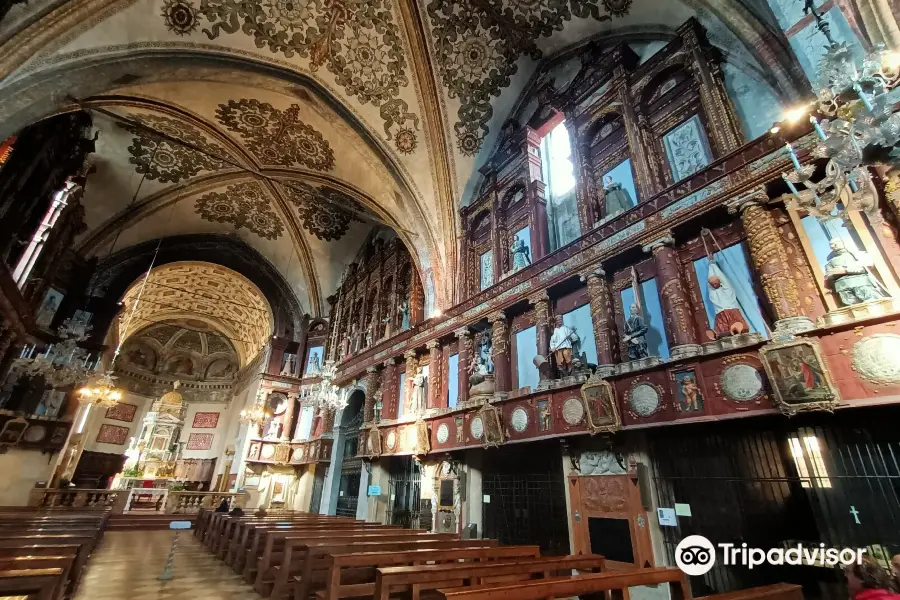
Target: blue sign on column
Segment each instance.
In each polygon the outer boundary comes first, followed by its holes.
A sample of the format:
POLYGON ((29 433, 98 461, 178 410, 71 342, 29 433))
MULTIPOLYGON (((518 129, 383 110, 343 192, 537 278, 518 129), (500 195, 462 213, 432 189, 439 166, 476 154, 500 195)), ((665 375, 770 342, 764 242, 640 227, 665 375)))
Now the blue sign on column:
POLYGON ((380 496, 382 492, 381 491, 381 486, 375 485, 370 485, 369 487, 368 485, 368 490, 367 495, 370 496, 380 496))

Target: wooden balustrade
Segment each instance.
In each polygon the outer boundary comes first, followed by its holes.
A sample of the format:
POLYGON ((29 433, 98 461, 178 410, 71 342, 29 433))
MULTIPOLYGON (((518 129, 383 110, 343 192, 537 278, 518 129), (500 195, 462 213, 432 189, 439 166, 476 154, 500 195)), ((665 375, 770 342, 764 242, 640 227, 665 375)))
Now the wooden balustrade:
POLYGON ((166 508, 166 512, 172 514, 196 513, 203 509, 215 510, 224 498, 228 502, 229 510, 237 506, 243 507, 246 502, 246 494, 230 492, 201 492, 177 491, 169 493, 169 499, 166 508))
POLYGON ((110 509, 112 514, 120 514, 144 508, 163 514, 182 514, 197 513, 203 508, 213 510, 218 507, 223 499, 228 500, 229 510, 237 506, 243 507, 246 503, 246 493, 218 492, 170 491, 165 488, 133 488, 129 490, 87 489, 72 488, 54 489, 36 489, 31 492, 29 506, 44 508, 87 508, 110 509))
POLYGON ((124 511, 128 495, 127 491, 120 490, 71 488, 55 489, 43 489, 37 488, 31 492, 28 505, 43 508, 87 508, 110 509, 112 513, 120 513, 124 511))

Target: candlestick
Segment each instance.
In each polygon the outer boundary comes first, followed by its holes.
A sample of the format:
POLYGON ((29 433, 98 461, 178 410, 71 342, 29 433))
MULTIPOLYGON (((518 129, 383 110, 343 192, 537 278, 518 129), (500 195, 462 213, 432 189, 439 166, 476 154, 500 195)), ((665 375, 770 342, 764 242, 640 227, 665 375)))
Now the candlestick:
POLYGON ((809 120, 814 126, 816 132, 822 141, 827 141, 827 136, 815 117, 816 116, 810 116, 809 120))
POLYGON ((782 175, 782 177, 788 186, 791 192, 795 195, 799 195, 799 193, 793 182, 784 175, 782 175))
POLYGON ((790 159, 796 171, 800 172, 801 166, 796 154, 793 149, 791 143, 786 143, 786 149, 788 150, 790 159))
POLYGON ((873 107, 866 95, 863 91, 861 87, 858 83, 853 83, 853 89, 854 89, 867 110, 872 113, 873 107))

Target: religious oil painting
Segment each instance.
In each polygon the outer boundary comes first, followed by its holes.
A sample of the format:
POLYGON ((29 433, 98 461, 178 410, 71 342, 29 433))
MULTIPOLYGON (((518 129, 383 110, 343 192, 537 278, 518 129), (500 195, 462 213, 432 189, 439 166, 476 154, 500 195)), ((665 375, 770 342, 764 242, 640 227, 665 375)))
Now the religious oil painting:
POLYGON ((35 323, 40 327, 49 329, 56 314, 64 297, 62 292, 51 287, 45 292, 43 300, 36 316, 35 323))
POLYGON ((812 410, 817 409, 832 410, 839 400, 838 392, 832 380, 827 364, 823 358, 819 341, 812 339, 798 339, 784 343, 765 346, 760 351, 760 356, 773 389, 776 401, 784 412, 793 413, 799 410, 812 410))
POLYGON ((549 400, 541 400, 537 402, 538 422, 538 431, 543 432, 550 431, 552 426, 552 422, 551 409, 549 400))
POLYGON ((701 387, 694 369, 671 372, 671 377, 674 383, 676 401, 676 405, 679 411, 684 412, 698 412, 703 410, 704 400, 701 387))
POLYGON ((107 419, 125 422, 133 422, 136 412, 138 406, 128 403, 120 402, 115 405, 107 409, 105 418, 107 419))
POLYGON ((307 360, 304 372, 304 377, 313 377, 321 374, 323 364, 324 346, 316 346, 310 348, 308 352, 307 360))
POLYGON ((582 397, 587 408, 588 424, 592 432, 612 432, 621 429, 621 422, 616 402, 614 389, 610 383, 595 376, 588 380, 581 388, 582 397))
POLYGON ((626 159, 605 173, 601 177, 604 194, 604 203, 602 217, 605 221, 637 205, 638 198, 634 182, 631 159, 626 159))
POLYGON ((102 424, 96 438, 96 442, 117 445, 123 445, 126 443, 130 430, 128 429, 130 428, 107 424, 102 424))

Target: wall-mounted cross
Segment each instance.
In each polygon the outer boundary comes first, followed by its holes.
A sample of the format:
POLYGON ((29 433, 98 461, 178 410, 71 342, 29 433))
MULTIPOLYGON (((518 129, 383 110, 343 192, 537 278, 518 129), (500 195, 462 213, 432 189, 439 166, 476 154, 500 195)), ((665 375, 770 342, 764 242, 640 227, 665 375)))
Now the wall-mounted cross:
POLYGON ((860 524, 859 515, 859 513, 855 507, 855 506, 851 505, 850 512, 853 516, 856 524, 860 524))

